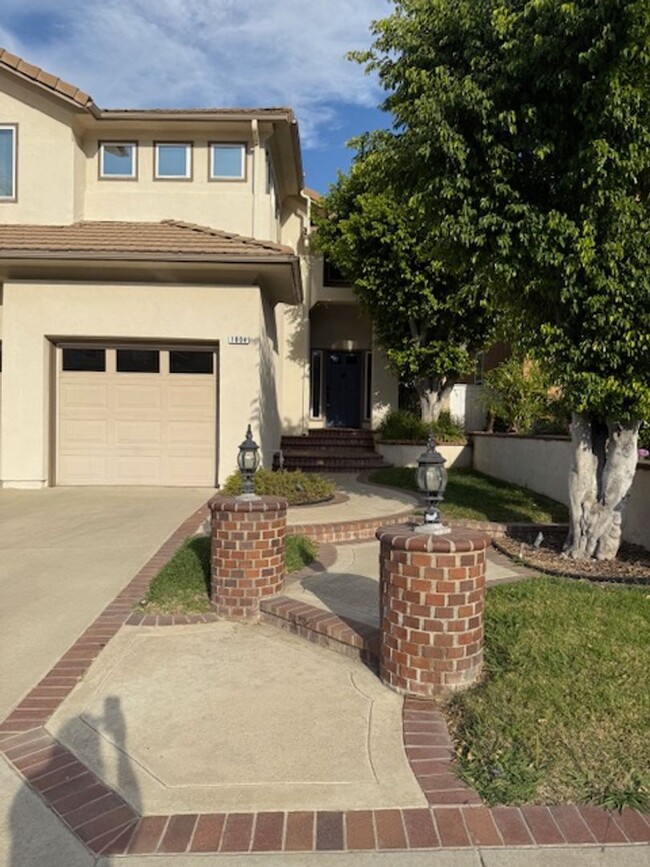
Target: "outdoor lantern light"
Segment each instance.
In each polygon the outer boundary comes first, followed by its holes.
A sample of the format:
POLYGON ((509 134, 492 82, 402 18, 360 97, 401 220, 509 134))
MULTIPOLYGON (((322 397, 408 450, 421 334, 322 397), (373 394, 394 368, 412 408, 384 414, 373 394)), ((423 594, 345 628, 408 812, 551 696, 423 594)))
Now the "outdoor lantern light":
POLYGON ((416 476, 418 489, 424 493, 427 502, 424 524, 417 528, 415 532, 422 532, 442 534, 450 532, 449 528, 444 528, 440 521, 440 514, 436 505, 443 500, 443 496, 447 483, 447 472, 444 466, 445 460, 437 450, 435 441, 430 434, 427 441, 427 450, 419 456, 416 476))
POLYGON ((238 459, 238 466, 241 472, 243 483, 242 493, 246 496, 254 496, 254 486, 253 477, 260 464, 259 451, 259 446, 253 441, 251 426, 249 423, 246 433, 245 439, 241 444, 239 448, 238 459))

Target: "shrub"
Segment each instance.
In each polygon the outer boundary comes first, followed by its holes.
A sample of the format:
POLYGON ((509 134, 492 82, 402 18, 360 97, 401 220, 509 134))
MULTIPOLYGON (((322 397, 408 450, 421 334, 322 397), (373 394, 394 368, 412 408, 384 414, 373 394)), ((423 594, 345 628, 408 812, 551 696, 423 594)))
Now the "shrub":
POLYGON ((449 412, 442 412, 438 420, 429 425, 414 413, 404 410, 397 410, 388 413, 377 430, 383 440, 403 440, 415 442, 425 441, 430 433, 441 443, 465 443, 466 439, 462 426, 457 420, 452 418, 449 412))
POLYGON ((449 412, 442 411, 437 421, 431 424, 431 431, 437 442, 441 443, 458 444, 463 444, 467 442, 463 426, 457 419, 453 418, 449 412))
POLYGON ((488 430, 504 430, 517 433, 549 433, 553 432, 566 433, 568 428, 568 418, 564 421, 563 415, 565 411, 557 398, 551 396, 551 383, 546 374, 536 362, 525 360, 521 355, 514 355, 484 375, 484 404, 489 416, 488 430))
MULTIPOLYGON (((255 493, 262 495, 279 496, 287 499, 290 505, 298 505, 321 502, 331 499, 335 491, 335 486, 333 482, 317 474, 303 472, 299 470, 291 471, 287 470, 273 471, 266 469, 259 469, 255 474, 254 479, 255 493)), ((226 481, 223 487, 223 493, 229 495, 239 495, 242 491, 242 480, 240 472, 236 471, 226 481)))

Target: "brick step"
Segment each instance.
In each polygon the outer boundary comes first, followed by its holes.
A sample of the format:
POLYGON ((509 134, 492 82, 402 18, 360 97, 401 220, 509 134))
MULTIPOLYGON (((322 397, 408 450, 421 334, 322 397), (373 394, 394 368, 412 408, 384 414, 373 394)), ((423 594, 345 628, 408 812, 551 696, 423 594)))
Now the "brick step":
POLYGON ((282 450, 285 457, 292 456, 305 457, 303 456, 324 457, 350 457, 355 459, 373 457, 378 456, 374 449, 369 449, 364 447, 352 448, 343 445, 337 446, 312 445, 306 442, 302 447, 290 447, 282 450))
POLYGON ((364 458, 349 456, 318 456, 308 455, 302 456, 284 455, 284 468, 289 470, 294 469, 300 469, 307 472, 311 471, 320 472, 324 471, 331 472, 342 471, 340 472, 358 471, 369 469, 377 469, 389 466, 379 455, 374 455, 364 458))
POLYGON ((282 450, 313 448, 336 448, 363 449, 374 450, 374 443, 373 439, 353 437, 347 438, 342 437, 292 436, 282 436, 281 445, 282 450))
POLYGON ((332 439, 343 437, 345 438, 350 437, 364 439, 373 439, 372 431, 367 429, 353 428, 318 428, 318 429, 309 429, 308 436, 320 436, 332 439))
POLYGON ((286 596, 281 595, 260 601, 260 606, 262 622, 284 629, 347 656, 358 659, 373 667, 377 665, 379 637, 379 630, 375 627, 347 618, 343 619, 332 612, 303 603, 286 596))

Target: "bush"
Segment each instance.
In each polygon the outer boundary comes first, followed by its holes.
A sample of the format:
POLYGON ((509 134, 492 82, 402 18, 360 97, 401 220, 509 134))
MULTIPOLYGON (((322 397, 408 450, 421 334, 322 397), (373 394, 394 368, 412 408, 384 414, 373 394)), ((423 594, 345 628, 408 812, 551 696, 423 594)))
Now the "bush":
MULTIPOLYGON (((333 497, 335 490, 334 483, 317 474, 303 472, 299 470, 291 471, 287 470, 273 471, 266 469, 259 469, 255 474, 254 479, 255 493, 262 495, 279 496, 287 499, 290 505, 300 505, 327 501, 333 497)), ((227 495, 239 495, 242 491, 242 476, 237 470, 225 482, 222 492, 227 495)))
POLYGON ((383 440, 403 440, 415 442, 425 441, 431 432, 439 443, 465 443, 466 439, 462 426, 458 421, 452 418, 449 412, 442 412, 437 422, 427 424, 416 414, 406 410, 390 411, 380 425, 377 430, 383 440))
POLYGON ((488 430, 503 430, 520 434, 537 433, 567 433, 569 420, 567 411, 558 398, 552 395, 551 382, 538 363, 525 359, 519 355, 514 355, 507 360, 485 374, 484 381, 485 390, 483 401, 489 417, 488 430))

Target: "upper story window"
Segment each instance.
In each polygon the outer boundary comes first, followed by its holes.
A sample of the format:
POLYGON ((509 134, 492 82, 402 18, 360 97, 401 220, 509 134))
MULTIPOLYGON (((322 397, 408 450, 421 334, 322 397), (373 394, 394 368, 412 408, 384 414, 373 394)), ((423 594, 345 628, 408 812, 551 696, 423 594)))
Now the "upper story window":
POLYGON ((102 142, 100 146, 100 177, 112 179, 136 179, 136 144, 132 142, 102 142))
POLYGON ((17 129, 15 125, 0 125, 0 200, 16 200, 16 137, 17 129))
POLYGON ((243 180, 245 176, 245 144, 230 144, 216 143, 210 145, 210 180, 243 180))
POLYGON ((324 285, 339 286, 349 286, 350 282, 345 277, 334 263, 325 257, 324 264, 324 285))
POLYGON ((155 179, 190 179, 192 170, 191 165, 191 145, 187 143, 155 143, 155 179))

